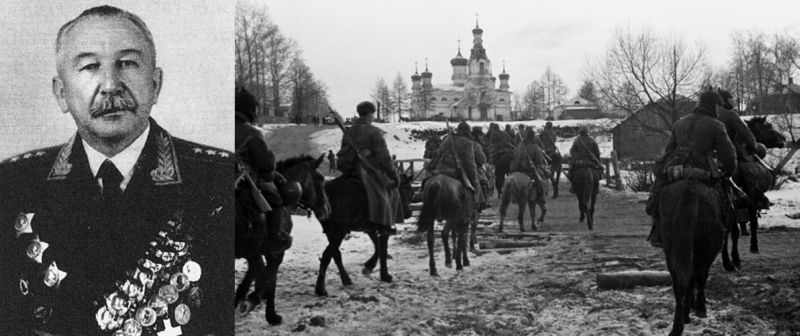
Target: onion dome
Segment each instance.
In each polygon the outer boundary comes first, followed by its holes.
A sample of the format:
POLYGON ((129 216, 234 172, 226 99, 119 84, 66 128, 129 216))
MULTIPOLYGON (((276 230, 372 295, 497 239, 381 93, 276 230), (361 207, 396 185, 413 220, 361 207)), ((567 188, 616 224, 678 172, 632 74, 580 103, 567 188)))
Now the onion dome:
POLYGON ((415 71, 414 75, 411 76, 412 81, 417 81, 421 80, 421 76, 418 73, 417 67, 417 63, 415 61, 415 71))
POLYGON ((509 79, 510 75, 505 73, 503 73, 499 75, 499 77, 501 80, 505 80, 509 79))
POLYGON ((426 59, 426 66, 425 71, 423 71, 421 75, 422 75, 423 78, 430 78, 432 77, 432 73, 428 71, 427 57, 426 59))
POLYGON ((468 60, 462 56, 460 50, 459 50, 457 55, 452 59, 451 58, 450 64, 453 66, 467 66, 468 62, 468 60))

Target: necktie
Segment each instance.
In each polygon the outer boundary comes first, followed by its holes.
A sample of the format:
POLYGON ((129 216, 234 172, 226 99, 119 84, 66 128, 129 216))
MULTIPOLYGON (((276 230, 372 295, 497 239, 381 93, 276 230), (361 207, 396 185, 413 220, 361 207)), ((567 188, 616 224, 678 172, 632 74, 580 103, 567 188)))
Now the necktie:
POLYGON ((105 160, 100 167, 100 168, 96 177, 102 179, 103 188, 102 192, 104 200, 108 201, 113 200, 120 196, 122 192, 120 185, 123 180, 123 176, 116 167, 110 160, 105 160))

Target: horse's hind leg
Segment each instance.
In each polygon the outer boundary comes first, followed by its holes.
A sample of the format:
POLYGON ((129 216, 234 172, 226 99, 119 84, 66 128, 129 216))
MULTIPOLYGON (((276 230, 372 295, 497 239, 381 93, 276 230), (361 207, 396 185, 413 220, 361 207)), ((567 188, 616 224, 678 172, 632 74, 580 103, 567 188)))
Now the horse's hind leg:
MULTIPOLYGON (((445 266, 450 269, 452 266, 451 252, 449 242, 451 227, 448 221, 444 226, 441 233, 441 237, 442 239, 445 258, 445 266)), ((453 237, 454 241, 453 248, 456 249, 455 240, 455 236, 453 237)))
MULTIPOLYGON (((722 255, 723 268, 729 272, 737 270, 733 264, 732 265, 731 259, 728 252, 728 240, 729 238, 733 239, 732 231, 736 229, 730 229, 736 225, 732 225, 734 226, 729 225, 724 235, 721 253, 722 255)), ((735 240, 731 241, 735 244, 735 240)))
POLYGON ((429 272, 431 276, 438 276, 438 274, 435 263, 434 254, 434 233, 433 224, 431 223, 427 231, 427 243, 429 255, 429 272))
POLYGON ((274 255, 267 253, 266 256, 267 263, 266 264, 266 270, 267 274, 266 279, 266 293, 265 291, 266 305, 265 316, 268 323, 272 325, 278 325, 282 323, 282 317, 275 312, 275 299, 276 285, 278 269, 284 257, 284 253, 274 255))
POLYGON ((467 231, 468 223, 457 223, 458 227, 454 229, 454 233, 457 237, 457 243, 455 246, 455 256, 456 270, 459 271, 463 270, 462 255, 466 249, 466 245, 467 231))
MULTIPOLYGON (((475 251, 475 245, 477 242, 477 237, 476 233, 478 220, 478 214, 477 210, 474 214, 470 223, 470 224, 469 247, 470 251, 475 251)), ((468 266, 470 265, 465 265, 468 266)))
POLYGON ((545 203, 538 203, 540 207, 541 213, 537 225, 537 227, 541 227, 543 224, 544 218, 547 211, 545 203))
POLYGON ((527 197, 524 199, 520 199, 518 203, 518 219, 520 232, 524 232, 525 231, 524 226, 524 216, 528 202, 526 199, 527 197))
POLYGON ((352 285, 353 283, 343 264, 342 256, 339 247, 343 238, 340 239, 342 240, 338 240, 339 244, 336 249, 331 250, 332 256, 335 263, 338 269, 339 273, 342 283, 342 285, 347 286, 352 285))
POLYGON ((470 262, 468 256, 468 252, 466 246, 467 244, 466 240, 467 234, 465 231, 464 235, 465 239, 464 246, 461 250, 462 266, 466 267, 470 266, 470 262))
POLYGON ((378 239, 378 235, 373 231, 367 233, 374 246, 374 252, 372 256, 364 263, 364 267, 361 274, 368 275, 373 271, 376 266, 379 259, 378 239))
POLYGON ((393 282, 392 281, 392 276, 389 274, 387 265, 388 253, 388 247, 389 233, 382 233, 384 234, 379 234, 377 238, 378 244, 380 264, 380 280, 389 283, 393 282))
POLYGON ((755 254, 759 253, 758 241, 757 237, 758 223, 758 210, 753 207, 749 208, 750 226, 750 252, 755 254))
POLYGON ((237 288, 235 302, 240 314, 246 315, 256 307, 261 301, 266 292, 267 270, 261 255, 258 255, 253 257, 247 258, 248 265, 248 269, 242 281, 237 288), (255 281, 255 291, 249 295, 247 295, 253 281, 255 281), (244 301, 246 296, 247 301, 244 301))

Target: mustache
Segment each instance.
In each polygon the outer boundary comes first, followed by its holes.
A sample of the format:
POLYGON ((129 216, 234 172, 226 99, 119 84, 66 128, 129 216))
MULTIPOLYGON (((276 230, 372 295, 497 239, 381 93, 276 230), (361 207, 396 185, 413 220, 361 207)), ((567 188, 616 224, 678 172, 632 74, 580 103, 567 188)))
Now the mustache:
POLYGON ((90 108, 90 113, 91 117, 98 117, 115 112, 128 110, 133 111, 137 106, 136 100, 128 89, 124 89, 116 93, 112 94, 98 93, 90 108))

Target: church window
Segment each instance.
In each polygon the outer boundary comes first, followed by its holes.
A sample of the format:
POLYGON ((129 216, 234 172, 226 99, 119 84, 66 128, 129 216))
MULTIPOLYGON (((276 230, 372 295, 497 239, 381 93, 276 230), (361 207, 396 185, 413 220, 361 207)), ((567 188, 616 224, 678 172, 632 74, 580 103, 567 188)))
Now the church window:
POLYGON ((448 100, 447 97, 443 97, 439 100, 443 101, 447 101, 448 100))
POLYGON ((479 74, 483 74, 484 72, 484 64, 485 63, 481 62, 479 64, 479 74))
POLYGON ((578 100, 577 100, 573 103, 576 105, 580 105, 580 101, 578 100))
POLYGON ((500 103, 501 102, 505 102, 505 99, 503 98, 499 98, 500 103))
POLYGON ((436 98, 435 97, 431 97, 430 101, 431 100, 432 101, 436 101, 436 98))

